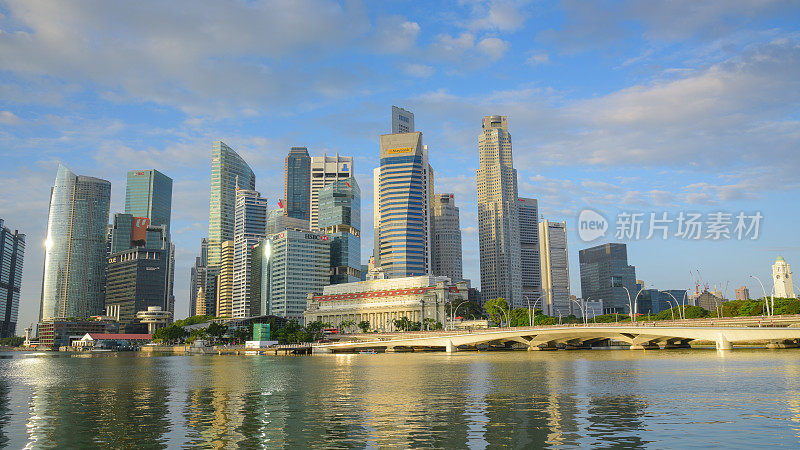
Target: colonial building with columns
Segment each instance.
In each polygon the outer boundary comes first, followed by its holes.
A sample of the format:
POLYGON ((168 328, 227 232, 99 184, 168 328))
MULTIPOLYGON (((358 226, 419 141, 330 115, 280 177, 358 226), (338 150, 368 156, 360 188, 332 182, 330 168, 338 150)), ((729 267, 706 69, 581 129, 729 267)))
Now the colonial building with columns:
POLYGON ((368 321, 372 330, 385 331, 395 331, 393 320, 406 317, 413 322, 422 322, 428 318, 444 324, 450 314, 448 302, 467 300, 469 287, 467 282, 453 283, 448 277, 424 276, 410 277, 372 280, 325 286, 322 295, 309 294, 304 315, 306 323, 321 321, 338 327, 344 320, 351 320, 355 322, 368 321))

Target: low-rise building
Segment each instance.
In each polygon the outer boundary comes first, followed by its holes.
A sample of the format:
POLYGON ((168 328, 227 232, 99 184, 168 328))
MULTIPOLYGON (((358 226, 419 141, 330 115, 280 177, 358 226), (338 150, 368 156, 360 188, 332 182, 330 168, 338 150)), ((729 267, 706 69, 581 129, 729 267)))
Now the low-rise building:
POLYGON ((158 329, 166 326, 172 322, 172 313, 169 311, 164 311, 160 306, 149 306, 146 311, 140 311, 136 313, 136 318, 139 323, 147 326, 148 334, 153 334, 158 329))
POLYGON ((152 334, 127 334, 105 333, 86 333, 81 339, 75 340, 71 343, 73 347, 81 349, 101 348, 106 349, 112 349, 122 347, 137 347, 152 340, 152 334))
POLYGON ((381 279, 325 286, 322 295, 309 294, 304 315, 306 323, 321 321, 337 327, 345 320, 351 320, 356 323, 368 321, 372 330, 395 331, 393 320, 405 317, 414 322, 440 323, 445 324, 448 316, 446 304, 453 301, 467 301, 469 288, 466 282, 453 283, 448 277, 425 276, 381 279))
POLYGON ((72 340, 77 340, 88 333, 117 333, 119 330, 119 323, 109 320, 72 320, 50 319, 38 323, 38 330, 39 346, 45 347, 56 348, 63 346, 69 346, 72 340))

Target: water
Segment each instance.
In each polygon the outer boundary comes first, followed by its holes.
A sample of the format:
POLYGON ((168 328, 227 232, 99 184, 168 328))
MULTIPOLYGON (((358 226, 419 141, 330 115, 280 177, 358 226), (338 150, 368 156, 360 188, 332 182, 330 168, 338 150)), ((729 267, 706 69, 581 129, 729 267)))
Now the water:
POLYGON ((115 448, 246 447, 340 448, 363 447, 464 447, 651 448, 800 446, 800 350, 736 350, 719 355, 715 350, 503 352, 432 353, 285 357, 259 356, 177 356, 149 357, 130 353, 86 355, 5 353, 0 355, 0 442, 4 447, 115 448))

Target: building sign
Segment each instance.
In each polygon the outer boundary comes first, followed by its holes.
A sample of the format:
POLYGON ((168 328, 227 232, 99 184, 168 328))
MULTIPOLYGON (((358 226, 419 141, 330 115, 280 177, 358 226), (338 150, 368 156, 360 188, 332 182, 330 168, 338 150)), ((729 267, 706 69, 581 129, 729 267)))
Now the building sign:
POLYGON ((413 147, 407 147, 405 148, 398 148, 388 149, 387 152, 389 154, 394 154, 405 153, 413 151, 413 147))
POLYGON ((149 218, 145 217, 134 217, 132 222, 131 241, 132 245, 136 246, 139 245, 145 245, 146 241, 147 233, 147 229, 150 222, 149 218))
POLYGON ((349 170, 347 163, 343 163, 341 169, 341 171, 346 172, 349 170))

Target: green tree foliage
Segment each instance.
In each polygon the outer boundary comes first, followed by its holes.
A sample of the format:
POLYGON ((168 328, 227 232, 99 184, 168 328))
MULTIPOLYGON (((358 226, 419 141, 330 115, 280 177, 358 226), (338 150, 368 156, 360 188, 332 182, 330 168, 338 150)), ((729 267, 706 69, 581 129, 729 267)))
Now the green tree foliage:
POLYGON ((508 313, 509 313, 507 300, 503 298, 488 299, 484 304, 484 309, 491 320, 497 324, 501 324, 508 320, 508 313))
POLYGON ((370 328, 370 322, 365 320, 361 320, 363 321, 358 322, 357 326, 362 332, 363 333, 367 333, 370 328))
POLYGON ((408 331, 420 331, 422 328, 422 323, 418 322, 411 321, 405 316, 398 319, 394 319, 393 322, 395 329, 399 330, 408 331))
POLYGON ((191 334, 183 328, 174 323, 168 326, 158 329, 153 335, 153 340, 158 340, 166 344, 173 344, 182 343, 191 334))
POLYGON ((355 326, 355 321, 348 319, 344 320, 340 323, 340 332, 345 333, 346 333, 353 330, 355 326))
POLYGON ((462 317, 469 320, 479 319, 483 317, 484 311, 482 307, 476 302, 465 300, 452 301, 447 305, 446 312, 449 318, 455 311, 455 317, 462 317))
POLYGON ((19 347, 24 343, 25 339, 24 337, 16 336, 9 337, 0 339, 0 346, 15 347, 19 347))

